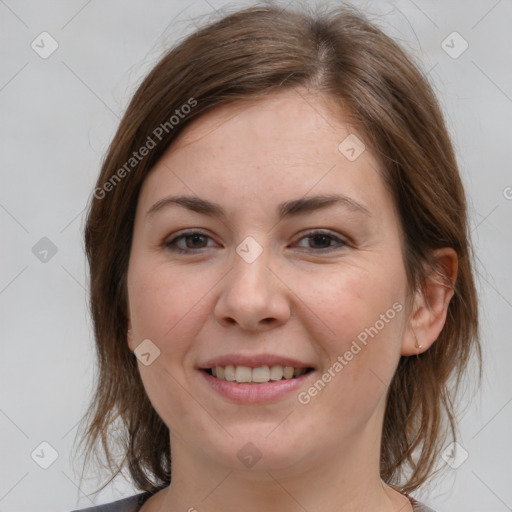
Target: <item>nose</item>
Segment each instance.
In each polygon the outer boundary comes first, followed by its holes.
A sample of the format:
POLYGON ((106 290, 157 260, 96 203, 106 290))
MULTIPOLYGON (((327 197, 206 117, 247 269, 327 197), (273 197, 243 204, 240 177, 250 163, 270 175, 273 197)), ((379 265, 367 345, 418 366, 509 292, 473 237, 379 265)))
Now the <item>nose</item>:
POLYGON ((265 331, 283 325, 290 318, 290 302, 287 296, 287 289, 269 267, 268 248, 256 260, 250 264, 236 254, 232 270, 224 277, 222 289, 214 309, 214 315, 217 322, 226 328, 237 324, 241 329, 249 331, 265 331))

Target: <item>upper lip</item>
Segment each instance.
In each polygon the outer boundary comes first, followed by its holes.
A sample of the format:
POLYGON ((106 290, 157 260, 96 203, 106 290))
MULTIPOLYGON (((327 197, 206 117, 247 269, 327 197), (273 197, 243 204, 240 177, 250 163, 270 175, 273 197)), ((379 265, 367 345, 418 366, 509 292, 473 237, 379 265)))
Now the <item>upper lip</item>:
POLYGON ((226 354, 208 360, 203 364, 199 365, 199 369, 209 369, 219 366, 223 367, 231 365, 234 366, 245 366, 253 368, 264 366, 282 365, 283 367, 288 366, 295 368, 312 368, 312 365, 286 356, 282 356, 274 354, 226 354))

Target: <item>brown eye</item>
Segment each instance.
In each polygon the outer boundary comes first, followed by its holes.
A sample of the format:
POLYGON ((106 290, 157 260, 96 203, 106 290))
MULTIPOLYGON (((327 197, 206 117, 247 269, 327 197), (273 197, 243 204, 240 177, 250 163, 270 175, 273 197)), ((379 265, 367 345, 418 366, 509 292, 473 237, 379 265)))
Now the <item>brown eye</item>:
POLYGON ((187 247, 192 249, 197 248, 201 248, 205 246, 205 241, 207 237, 206 237, 202 235, 195 234, 193 235, 185 236, 184 239, 185 239, 185 243, 187 247))
POLYGON ((332 239, 330 236, 321 234, 322 235, 315 235, 308 237, 310 241, 310 247, 313 248, 319 249, 326 248, 330 247, 330 246, 332 239))
POLYGON ((201 232, 193 232, 185 232, 175 237, 171 240, 165 243, 165 247, 173 251, 182 253, 193 252, 200 249, 204 249, 212 246, 207 244, 211 237, 201 232))
POLYGON ((314 250, 318 252, 322 251, 326 252, 337 249, 342 248, 348 244, 345 241, 338 237, 330 233, 326 232, 312 232, 301 238, 300 241, 306 240, 307 245, 301 245, 299 242, 299 247, 303 247, 307 249, 314 250))

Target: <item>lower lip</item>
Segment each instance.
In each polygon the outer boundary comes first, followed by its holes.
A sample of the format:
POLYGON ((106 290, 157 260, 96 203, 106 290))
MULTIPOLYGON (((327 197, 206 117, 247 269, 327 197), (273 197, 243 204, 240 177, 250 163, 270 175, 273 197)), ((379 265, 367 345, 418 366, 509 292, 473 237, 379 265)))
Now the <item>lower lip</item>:
POLYGON ((219 394, 233 401, 241 403, 255 403, 268 402, 282 397, 296 390, 303 385, 306 380, 315 372, 311 371, 296 378, 271 381, 267 383, 239 383, 232 381, 228 381, 214 377, 205 371, 199 370, 208 384, 219 394))

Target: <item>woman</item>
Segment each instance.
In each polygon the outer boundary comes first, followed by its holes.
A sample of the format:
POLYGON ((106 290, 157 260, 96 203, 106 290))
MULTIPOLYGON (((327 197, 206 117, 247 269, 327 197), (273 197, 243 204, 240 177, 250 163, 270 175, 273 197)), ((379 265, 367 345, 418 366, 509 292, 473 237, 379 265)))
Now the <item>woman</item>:
POLYGON ((394 42, 355 11, 345 8, 318 15, 274 7, 254 7, 232 14, 197 31, 164 56, 136 91, 106 156, 89 211, 85 237, 91 276, 91 302, 100 372, 84 438, 89 455, 101 443, 114 476, 126 466, 141 494, 93 510, 118 511, 217 510, 430 511, 409 495, 434 474, 449 433, 455 437, 453 398, 464 372, 473 351, 480 359, 476 294, 473 279, 464 193, 450 140, 434 94, 424 77, 394 42))

